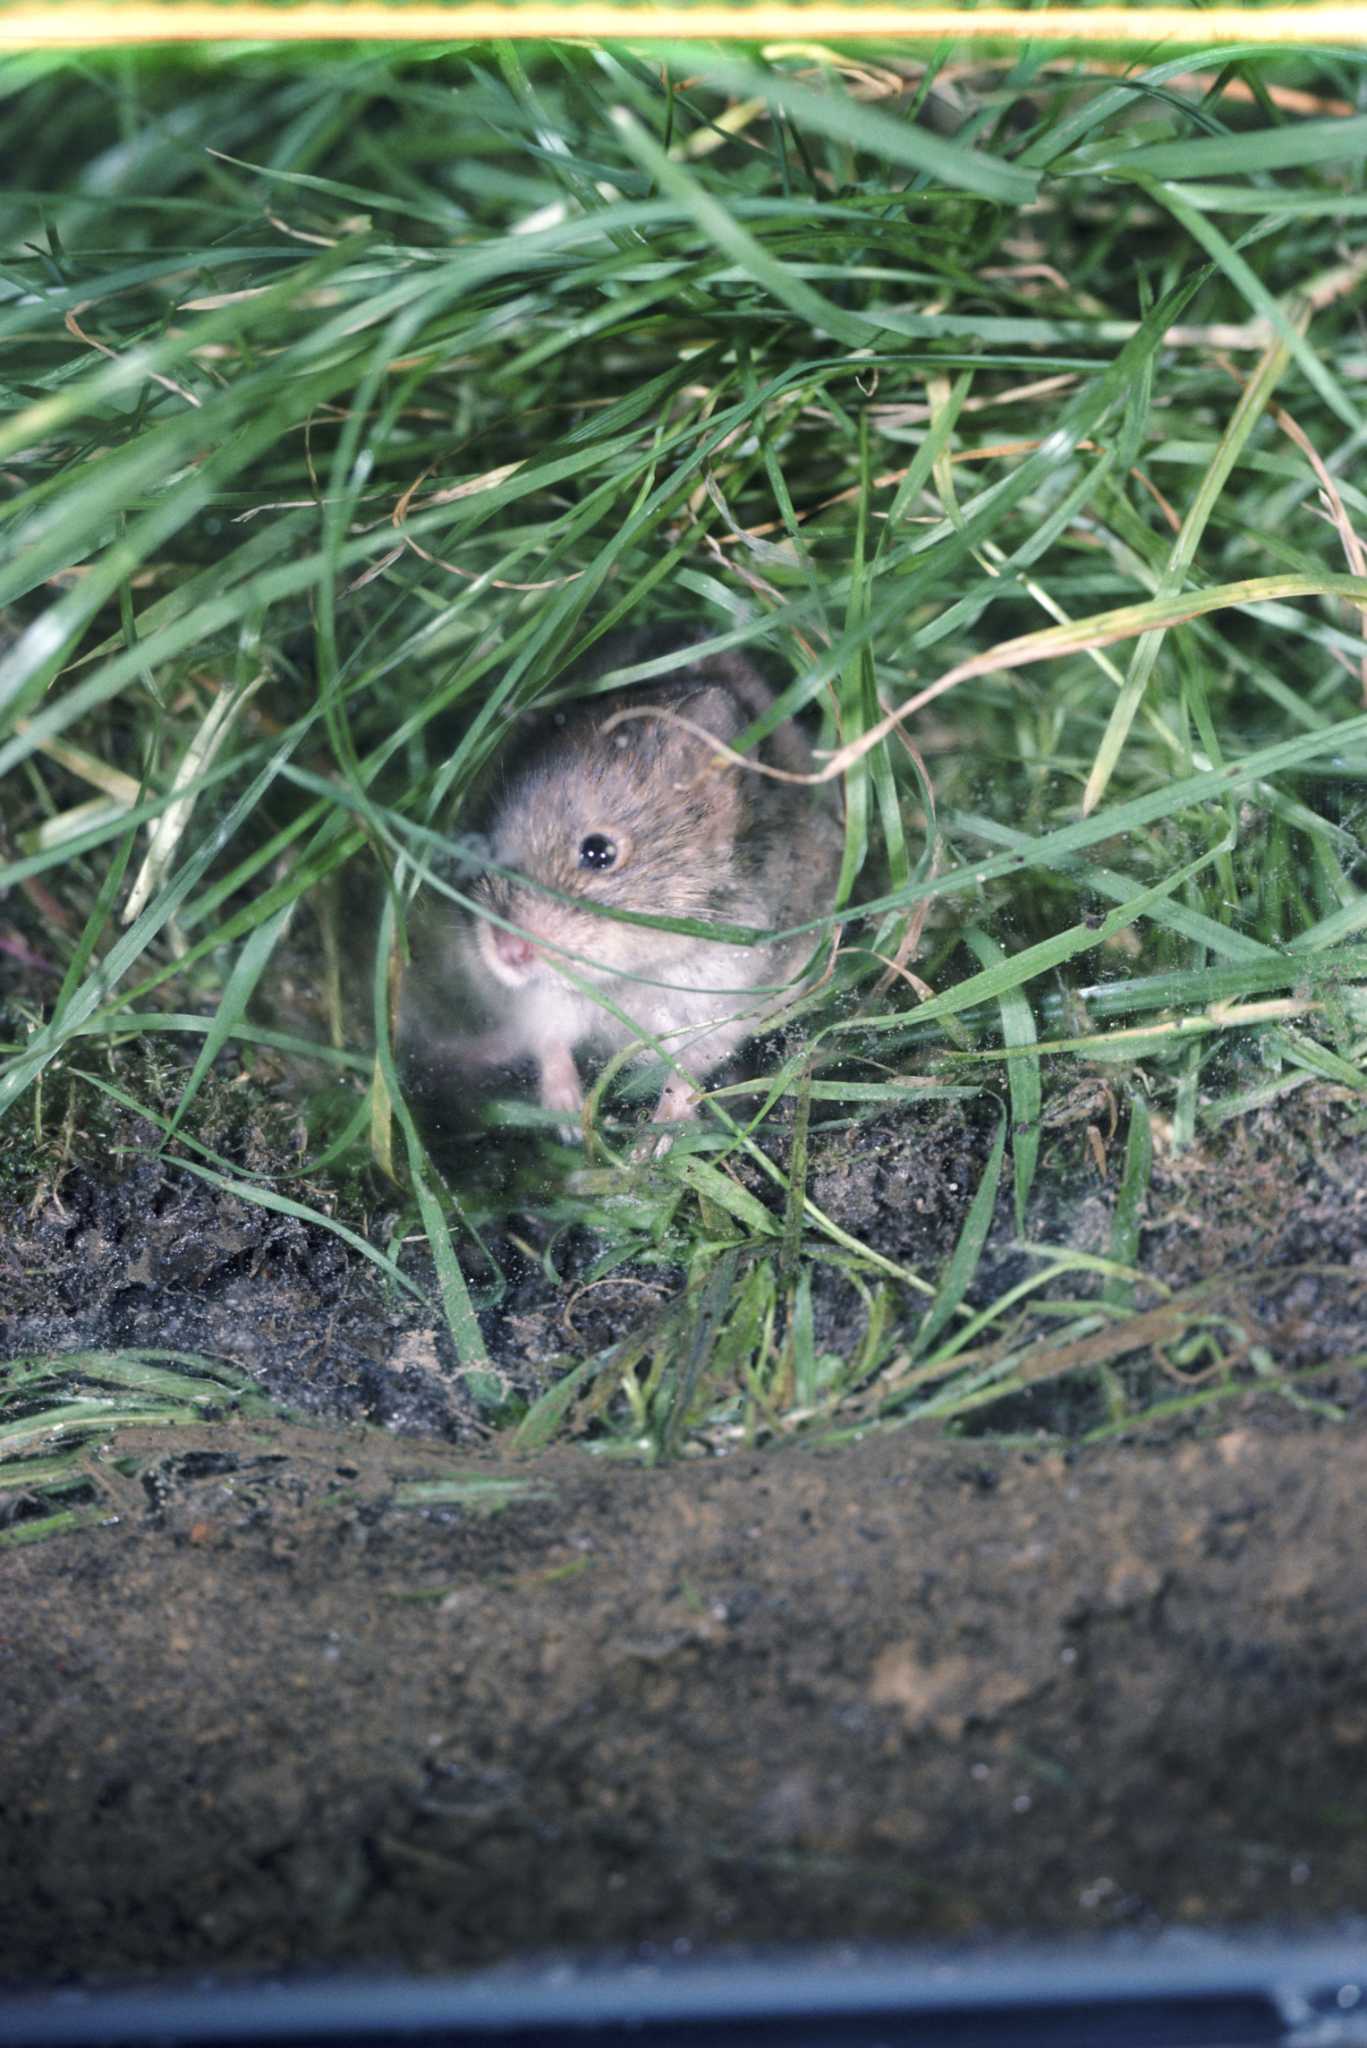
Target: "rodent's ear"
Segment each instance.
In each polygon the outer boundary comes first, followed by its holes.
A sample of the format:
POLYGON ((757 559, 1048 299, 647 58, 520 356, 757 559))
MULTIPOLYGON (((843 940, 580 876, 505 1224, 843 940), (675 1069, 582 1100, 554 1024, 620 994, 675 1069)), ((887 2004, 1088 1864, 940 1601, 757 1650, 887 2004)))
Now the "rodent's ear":
POLYGON ((696 775, 707 757, 706 741, 699 736, 699 729, 730 745, 747 721, 735 698, 728 690, 715 686, 703 686, 691 691, 682 692, 665 706, 671 715, 660 719, 658 729, 661 758, 676 775, 696 775), (688 724, 675 723, 675 718, 688 724))
POLYGON ((703 799, 711 830, 722 843, 731 841, 739 830, 746 806, 745 773, 734 764, 712 753, 700 731, 730 745, 748 721, 732 693, 718 686, 704 686, 677 697, 669 707, 687 726, 665 719, 659 722, 660 767, 670 782, 688 788, 703 799))
POLYGON ((676 709, 695 726, 700 726, 729 745, 749 721, 733 692, 715 685, 705 685, 680 696, 676 709))

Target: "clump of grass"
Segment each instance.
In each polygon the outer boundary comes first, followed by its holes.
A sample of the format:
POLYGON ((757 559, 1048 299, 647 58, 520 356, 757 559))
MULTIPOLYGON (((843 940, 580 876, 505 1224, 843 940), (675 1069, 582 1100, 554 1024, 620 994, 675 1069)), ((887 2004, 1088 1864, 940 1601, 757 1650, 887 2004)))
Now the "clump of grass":
MULTIPOLYGON (((4 942, 25 973, 0 1065, 0 1112, 27 1116, 47 1078, 136 1032, 190 1046, 165 1141, 206 1174, 195 1104, 217 1063, 304 1057, 350 1108, 294 1196, 313 1215, 349 1151, 368 1145, 406 1188, 465 1367, 486 1370, 464 1191, 435 1170, 393 1064, 389 977, 416 891, 441 888, 443 847, 514 714, 551 701, 617 625, 673 623, 758 655, 786 681, 776 714, 811 713, 846 816, 837 972, 803 1004, 804 1048, 765 1078, 760 1106, 785 1105, 794 1142, 775 1147, 754 1102, 718 1092, 698 1131, 646 1178, 614 1150, 543 1204, 601 1229, 603 1270, 639 1252, 685 1271, 680 1301, 643 1341, 583 1360, 521 1427, 535 1441, 565 1425, 586 1388, 628 1403, 625 1441, 668 1454, 699 1430, 751 1433, 817 1419, 958 1418, 1058 1373, 1102 1373, 1130 1341, 1181 1345, 1209 1310, 1157 1305, 1141 1283, 1140 1229, 1156 1143, 1175 1151, 1302 1084, 1367 1089, 1360 789, 1367 772, 1364 498, 1352 479, 1364 434, 1361 54, 1200 51, 1108 71, 1034 43, 1012 58, 562 46, 29 62, 11 70, 0 148, 27 180, 0 196, 4 555, 0 567, 4 942), (924 1273, 861 1241, 811 1199, 804 1146, 811 1115, 881 1116, 915 1084, 980 1095, 991 1120, 978 1187, 944 1267, 924 1273), (1108 1254, 1038 1246, 1026 1277, 984 1294, 984 1255, 1002 1196, 1029 1235, 1046 1088, 1108 1084, 1128 1130, 1104 1161, 1119 1187, 1108 1254), (375 1055, 343 1023, 344 959, 284 1024, 271 1001, 307 917, 366 876, 384 907, 360 982, 375 1055), (833 1266, 861 1296, 862 1329, 839 1351, 817 1341, 811 1290, 833 1266)), ((669 656, 604 684, 668 673, 669 656)))
POLYGON ((127 1428, 175 1430, 233 1416, 265 1418, 278 1411, 230 1361, 152 1347, 114 1352, 72 1351, 59 1359, 17 1358, 0 1365, 0 1549, 30 1542, 111 1517, 127 1504, 126 1493, 137 1497, 137 1462, 100 1457, 93 1446, 127 1428))

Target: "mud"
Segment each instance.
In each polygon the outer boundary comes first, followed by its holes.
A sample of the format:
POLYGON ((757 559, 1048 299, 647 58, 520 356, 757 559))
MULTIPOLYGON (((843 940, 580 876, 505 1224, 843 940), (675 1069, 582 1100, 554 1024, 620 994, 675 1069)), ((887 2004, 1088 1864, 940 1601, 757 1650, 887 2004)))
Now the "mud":
POLYGON ((820 1456, 800 1450, 644 1473, 563 1453, 519 1474, 536 1488, 490 1519, 462 1509, 401 1510, 394 1489, 450 1462, 356 1429, 268 1425, 180 1448, 162 1470, 157 1505, 133 1504, 117 1524, 13 1552, 6 1560, 0 1908, 7 1974, 26 1980, 384 1960, 423 1970, 535 1951, 1189 1922, 1317 1919, 1367 1905, 1367 1588, 1358 1526, 1367 1455, 1362 1424, 1267 1429, 1257 1400, 1215 1439, 1064 1455, 931 1445, 899 1432, 820 1456))
MULTIPOLYGON (((1367 1575, 1359 1523, 1367 1466, 1367 1154, 1353 1102, 1310 1089, 1185 1154, 1161 1144, 1140 1243, 1153 1341, 1117 1359, 1115 1384, 1186 1391, 1201 1383, 1203 1352, 1183 1368, 1163 1336, 1162 1303, 1198 1293, 1225 1348, 1224 1400, 1107 1444, 1067 1445, 1106 1417, 1103 1374, 1026 1394, 956 1443, 905 1427, 834 1446, 809 1439, 641 1471, 584 1444, 516 1463, 459 1374, 430 1315, 318 1224, 254 1206, 157 1154, 135 1122, 122 1130, 116 1176, 80 1148, 6 1215, 0 1319, 4 1355, 155 1344, 229 1358, 292 1410, 164 1431, 128 1428, 86 1450, 82 1527, 0 1549, 0 1974, 13 1983, 389 1962, 424 1971, 530 1953, 1321 1919, 1367 1910, 1367 1575), (1302 1376, 1277 1392, 1265 1362, 1302 1376)), ((826 1210, 876 1248, 934 1271, 952 1246, 981 1168, 987 1127, 956 1104, 928 1104, 859 1129, 815 1132, 812 1189, 826 1210)), ((655 1309, 683 1284, 668 1262, 619 1272, 566 1307, 595 1253, 591 1231, 556 1240, 562 1285, 551 1285, 526 1221, 506 1225, 507 1290, 485 1320, 508 1383, 535 1392, 554 1358, 655 1309)), ((1050 1127, 1037 1234, 1104 1253, 1110 1241, 1118 1145, 1094 1103, 1050 1127)), ((979 1281, 994 1292, 1026 1267, 1004 1196, 979 1281)), ((821 1343, 840 1336, 839 1276, 816 1301, 821 1343)), ((40 1534, 37 1502, 11 1495, 11 1538, 40 1534)))
POLYGON ((0 1252, 0 1357, 152 1347, 229 1359, 246 1370, 261 1389, 304 1415, 341 1416, 438 1434, 460 1434, 458 1383, 440 1371, 436 1335, 410 1327, 424 1319, 385 1302, 361 1260, 327 1230, 221 1191, 158 1158, 143 1127, 143 1145, 115 1181, 87 1169, 67 1174, 30 1209, 10 1212, 0 1252))

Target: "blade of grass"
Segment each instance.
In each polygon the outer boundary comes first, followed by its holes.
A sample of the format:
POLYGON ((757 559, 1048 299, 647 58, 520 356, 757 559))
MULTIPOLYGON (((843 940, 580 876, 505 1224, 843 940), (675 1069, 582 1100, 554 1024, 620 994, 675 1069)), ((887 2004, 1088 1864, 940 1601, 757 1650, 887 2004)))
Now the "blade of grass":
MULTIPOLYGON (((1017 1231, 1024 1235, 1026 1210, 1038 1162, 1041 1100, 1040 1065, 1039 1058, 1023 1056, 1009 1061, 1008 1072, 1010 1087, 1015 1214, 1017 1231)), ((1030 1004, 1019 989, 1010 989, 999 995, 1003 1047, 1024 1050, 1034 1046, 1038 1037, 1030 1004)), ((966 927, 964 938, 985 968, 1003 965, 1007 957, 1001 947, 978 927, 966 927)))
MULTIPOLYGON (((1280 339, 1270 347, 1238 401, 1180 529, 1156 594, 1160 599, 1175 595, 1184 584, 1202 537, 1230 475, 1285 370, 1291 351, 1280 339)), ((1084 790, 1082 815, 1091 814, 1103 797, 1156 664, 1165 637, 1160 629, 1143 634, 1136 645, 1123 688, 1116 700, 1084 790)))
POLYGON ((1004 1113, 1000 1118, 992 1146, 950 1257, 936 1289, 934 1300, 914 1335, 910 1355, 913 1359, 921 1357, 963 1303, 983 1255, 994 1212, 1005 1149, 1008 1122, 1004 1113))

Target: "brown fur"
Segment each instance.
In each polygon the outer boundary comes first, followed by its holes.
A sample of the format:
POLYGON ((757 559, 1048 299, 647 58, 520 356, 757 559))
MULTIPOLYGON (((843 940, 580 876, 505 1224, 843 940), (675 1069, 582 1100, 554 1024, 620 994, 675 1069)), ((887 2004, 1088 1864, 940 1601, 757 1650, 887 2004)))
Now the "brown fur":
MULTIPOLYGON (((461 950, 491 1029, 451 1049, 456 1063, 471 1064, 474 1046, 503 1045, 508 1062, 531 1055, 539 1066, 543 1103, 572 1114, 580 1097, 574 1047, 614 1048, 655 1039, 696 1083, 784 1004, 783 992, 813 951, 812 936, 741 946, 626 922, 605 913, 620 911, 782 932, 830 908, 842 836, 825 792, 772 780, 723 758, 700 737, 663 717, 637 716, 604 731, 615 711, 658 706, 730 744, 774 703, 770 689, 747 663, 731 657, 702 664, 681 680, 600 698, 537 731, 489 799, 485 824, 494 866, 473 891, 491 921, 477 921, 461 950), (602 834, 618 847, 617 864, 603 871, 580 866, 580 847, 589 834, 602 834), (509 960, 498 927, 511 926, 536 949, 533 960, 509 960), (630 1020, 596 1006, 585 982, 630 1020)), ((811 772, 812 756, 800 729, 789 720, 764 741, 754 757, 797 773, 811 772)), ((688 1115, 696 1096, 678 1076, 667 1085, 660 1115, 688 1115)))

